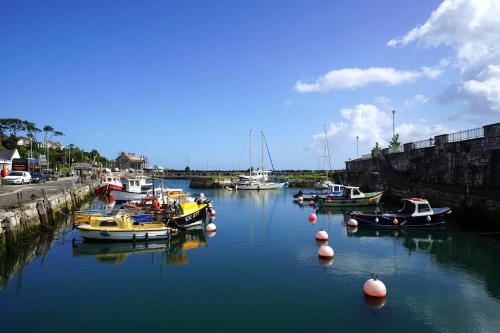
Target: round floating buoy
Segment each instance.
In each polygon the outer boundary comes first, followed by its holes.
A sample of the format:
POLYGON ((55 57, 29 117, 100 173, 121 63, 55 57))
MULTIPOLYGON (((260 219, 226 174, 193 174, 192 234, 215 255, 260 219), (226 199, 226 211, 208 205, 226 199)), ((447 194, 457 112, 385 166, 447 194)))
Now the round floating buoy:
POLYGON ((348 226, 347 229, 348 233, 356 233, 358 231, 358 227, 354 226, 348 226))
POLYGON ((215 232, 216 230, 216 225, 214 223, 210 223, 206 225, 206 231, 209 232, 215 232))
POLYGON ((322 230, 321 230, 317 232, 315 236, 316 240, 323 241, 329 240, 328 239, 328 233, 326 231, 322 230))
POLYGON ((363 292, 364 290, 365 295, 372 297, 378 297, 376 298, 384 297, 387 295, 387 291, 386 287, 383 282, 379 280, 376 278, 376 274, 372 274, 372 278, 366 281, 363 287, 363 292))
POLYGON ((310 222, 316 222, 317 218, 316 214, 314 213, 310 213, 312 214, 309 214, 308 218, 310 222))
POLYGON ((330 246, 326 245, 324 245, 320 247, 318 251, 318 256, 321 258, 328 259, 332 259, 334 255, 334 251, 333 250, 330 246))
POLYGON ((304 201, 303 197, 302 196, 299 196, 299 198, 298 196, 296 200, 298 200, 296 201, 300 203, 304 201))
POLYGON ((114 197, 112 196, 111 192, 109 193, 107 198, 109 203, 114 203, 115 201, 114 197))
POLYGON ((394 225, 398 225, 399 222, 397 218, 394 218, 392 222, 394 225))
POLYGON ((213 238, 216 234, 216 232, 215 231, 211 232, 206 231, 208 232, 206 234, 209 238, 213 238))
POLYGON ((350 218, 352 219, 349 219, 347 223, 349 227, 350 226, 354 227, 358 226, 358 224, 357 220, 350 218))
POLYGON ((431 216, 427 216, 427 221, 430 222, 431 220, 431 216))
POLYGON ((380 222, 379 221, 378 217, 376 217, 375 220, 376 223, 380 222))
POLYGON ((216 217, 216 211, 212 209, 209 211, 210 216, 214 217, 215 215, 216 217))

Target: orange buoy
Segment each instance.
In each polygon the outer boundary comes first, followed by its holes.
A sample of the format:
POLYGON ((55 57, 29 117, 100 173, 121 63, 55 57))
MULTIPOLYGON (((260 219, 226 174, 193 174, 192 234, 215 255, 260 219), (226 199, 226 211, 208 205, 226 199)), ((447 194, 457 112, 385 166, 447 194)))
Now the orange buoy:
POLYGON ((324 245, 320 247, 318 251, 318 256, 321 258, 327 259, 331 259, 334 257, 334 253, 333 249, 329 246, 328 245, 324 245))
POLYGON ((324 241, 328 240, 328 233, 326 231, 322 230, 321 230, 317 232, 315 236, 316 240, 320 241, 324 241))
POLYGON ((310 222, 316 222, 317 218, 316 214, 314 213, 310 213, 312 214, 309 214, 308 218, 310 222))
POLYGON ((399 222, 397 218, 394 218, 392 222, 394 225, 398 225, 399 222))
POLYGON ((381 298, 379 297, 384 297, 387 295, 387 291, 386 287, 382 281, 378 280, 376 275, 377 274, 373 273, 372 278, 366 281, 363 287, 363 292, 364 290, 365 295, 372 297, 381 298))

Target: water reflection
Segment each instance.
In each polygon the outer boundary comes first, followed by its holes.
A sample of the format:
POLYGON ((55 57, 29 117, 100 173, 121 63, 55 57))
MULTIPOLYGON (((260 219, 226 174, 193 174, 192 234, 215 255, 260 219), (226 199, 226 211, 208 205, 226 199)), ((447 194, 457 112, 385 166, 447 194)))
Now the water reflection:
POLYGON ((90 256, 95 258, 96 262, 107 264, 121 264, 125 262, 129 256, 149 253, 152 254, 161 254, 165 256, 165 263, 169 265, 184 265, 188 263, 188 250, 208 246, 203 231, 202 228, 186 231, 173 236, 168 240, 159 240, 147 242, 139 242, 135 243, 131 242, 90 242, 86 241, 74 244, 73 249, 73 256, 77 257, 84 256, 90 256))
POLYGON ((19 241, 15 244, 8 244, 6 243, 0 244, 0 289, 4 287, 17 275, 18 279, 17 284, 19 291, 22 287, 22 272, 24 267, 39 256, 43 259, 49 250, 54 247, 64 245, 70 241, 66 238, 68 231, 67 226, 71 224, 71 219, 69 218, 61 223, 52 230, 45 230, 35 233, 24 241, 19 241))
POLYGON ((386 239, 398 243, 407 250, 410 256, 414 253, 426 254, 432 257, 439 266, 446 270, 452 267, 460 269, 485 282, 488 293, 500 300, 500 280, 498 276, 500 272, 498 262, 497 255, 500 251, 500 234, 496 232, 464 233, 445 228, 437 229, 402 229, 367 227, 360 227, 353 230, 346 228, 348 237, 357 238, 378 238, 382 240, 386 239))

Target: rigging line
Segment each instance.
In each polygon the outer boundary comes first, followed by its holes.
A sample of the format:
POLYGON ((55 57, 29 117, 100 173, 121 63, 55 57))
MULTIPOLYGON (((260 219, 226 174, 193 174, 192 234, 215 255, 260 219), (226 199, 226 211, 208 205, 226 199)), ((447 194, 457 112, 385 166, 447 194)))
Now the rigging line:
POLYGON ((275 169, 271 156, 268 146, 267 141, 264 134, 263 135, 264 141, 268 155, 268 157, 269 157, 273 172, 275 171, 275 169))

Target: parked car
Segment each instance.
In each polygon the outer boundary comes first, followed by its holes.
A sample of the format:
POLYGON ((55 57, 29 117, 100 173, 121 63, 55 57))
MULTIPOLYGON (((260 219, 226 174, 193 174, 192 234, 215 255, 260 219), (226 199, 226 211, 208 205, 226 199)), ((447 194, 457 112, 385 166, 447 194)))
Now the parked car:
POLYGON ((42 172, 34 172, 32 175, 32 182, 35 183, 46 183, 48 179, 47 175, 46 175, 42 172))
POLYGON ((20 184, 31 183, 32 178, 31 177, 30 173, 25 171, 11 171, 7 176, 2 179, 3 184, 20 184))

